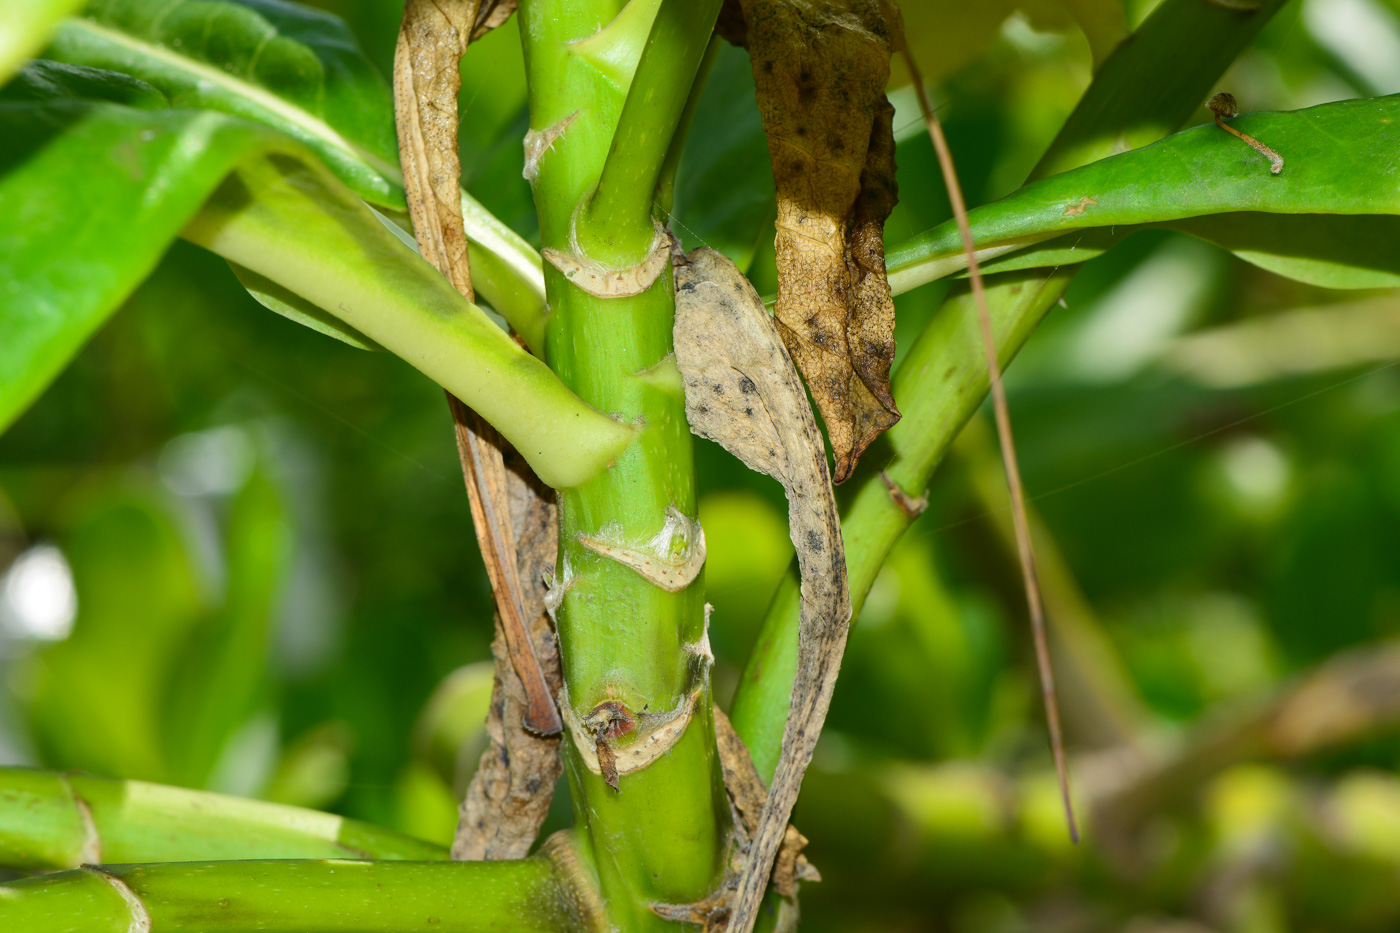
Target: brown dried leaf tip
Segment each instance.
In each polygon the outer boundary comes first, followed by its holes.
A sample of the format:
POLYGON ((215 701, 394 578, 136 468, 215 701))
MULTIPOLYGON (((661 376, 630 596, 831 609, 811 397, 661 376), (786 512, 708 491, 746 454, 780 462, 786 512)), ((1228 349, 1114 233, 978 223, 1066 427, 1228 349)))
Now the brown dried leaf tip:
POLYGON ((785 344, 802 373, 824 419, 835 458, 835 482, 847 480, 864 449, 901 417, 890 390, 889 373, 894 353, 894 307, 886 276, 882 227, 897 200, 891 106, 884 95, 891 53, 901 42, 897 9, 878 0, 742 0, 743 29, 728 21, 726 33, 741 38, 748 46, 777 189, 776 249, 779 287, 775 312, 785 344))

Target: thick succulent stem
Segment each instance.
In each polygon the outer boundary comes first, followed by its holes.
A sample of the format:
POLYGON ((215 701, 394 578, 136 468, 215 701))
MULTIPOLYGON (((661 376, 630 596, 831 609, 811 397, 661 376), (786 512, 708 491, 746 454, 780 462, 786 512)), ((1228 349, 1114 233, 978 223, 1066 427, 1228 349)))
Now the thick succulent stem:
POLYGON ((115 781, 96 777, 16 768, 0 768, 0 867, 28 871, 74 868, 86 863, 117 862, 196 861, 223 859, 304 858, 446 859, 448 853, 439 846, 338 816, 294 807, 136 781, 115 781))
POLYGON ((575 809, 579 858, 594 871, 614 924, 630 931, 669 926, 649 910, 651 904, 696 902, 712 889, 722 871, 728 816, 716 760, 707 663, 696 648, 705 638, 702 579, 703 544, 696 517, 693 453, 678 376, 671 361, 674 298, 670 267, 667 245, 651 218, 653 191, 707 43, 719 3, 663 0, 653 20, 654 0, 576 2, 527 0, 520 7, 531 98, 526 174, 533 180, 546 263, 550 311, 545 358, 564 382, 595 408, 641 428, 639 437, 604 474, 559 495, 560 562, 554 590, 566 690, 561 702, 570 737, 565 743, 575 809), (585 237, 578 226, 602 178, 619 207, 595 212, 585 237), (646 762, 627 750, 641 747, 648 732, 672 743, 665 754, 646 762), (613 179, 636 188, 612 189, 606 179, 613 179))
POLYGON ((134 933, 233 933, 254 929, 268 933, 356 933, 370 929, 384 933, 566 933, 590 931, 552 861, 538 857, 519 861, 469 862, 379 862, 346 860, 191 862, 145 865, 93 866, 0 884, 0 929, 40 933, 119 930, 134 933))

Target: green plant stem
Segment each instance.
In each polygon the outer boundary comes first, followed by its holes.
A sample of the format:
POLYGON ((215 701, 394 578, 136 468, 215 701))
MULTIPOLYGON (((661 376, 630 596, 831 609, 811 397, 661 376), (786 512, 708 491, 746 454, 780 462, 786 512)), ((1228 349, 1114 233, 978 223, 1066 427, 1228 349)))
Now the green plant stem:
POLYGON ((24 64, 25 60, 39 53, 50 35, 62 20, 83 5, 82 0, 18 0, 0 6, 0 83, 4 83, 24 64))
POLYGON ((163 933, 241 933, 252 929, 265 933, 363 933, 429 933, 563 933, 581 929, 551 862, 539 857, 516 861, 462 862, 378 862, 331 859, 178 863, 87 868, 0 884, 0 928, 28 933, 159 931, 163 933))
POLYGON ((20 768, 0 768, 0 867, 25 871, 49 871, 99 862, 150 862, 269 858, 359 858, 432 860, 448 858, 444 848, 401 834, 334 815, 294 807, 136 781, 116 781, 79 774, 64 774, 20 768))
POLYGON ((703 94, 704 87, 718 57, 720 49, 726 43, 717 35, 713 35, 706 48, 697 75, 664 161, 657 184, 654 203, 669 219, 674 203, 675 181, 684 149, 684 143, 703 94))
POLYGON ((637 434, 583 402, 538 360, 526 353, 478 308, 463 298, 440 275, 423 273, 426 264, 377 220, 365 223, 355 215, 368 210, 362 203, 336 190, 317 168, 274 157, 247 163, 219 189, 183 232, 183 236, 299 294, 413 365, 491 422, 523 455, 543 481, 560 489, 579 484, 601 471, 637 434), (402 269, 397 275, 361 275, 362 268, 402 269), (369 262, 390 253, 398 262, 369 262))
POLYGON ((578 219, 578 242, 586 254, 598 261, 625 265, 641 260, 655 239, 651 222, 653 200, 693 89, 698 93, 697 81, 722 0, 662 0, 632 79, 596 188, 578 219), (706 42, 695 42, 697 36, 706 36, 706 42))
MULTIPOLYGON (((639 437, 604 474, 559 495, 560 553, 558 584, 567 588, 556 616, 569 706, 580 720, 604 700, 618 702, 634 713, 675 710, 697 685, 703 691, 694 717, 672 749, 644 769, 621 775, 617 791, 584 764, 571 738, 564 742, 575 807, 577 850, 585 869, 595 874, 614 925, 629 931, 675 927, 651 913, 650 903, 691 903, 711 891, 722 871, 728 812, 716 762, 707 670, 697 668, 690 645, 702 638, 704 623, 702 580, 670 593, 636 571, 582 546, 581 534, 646 546, 667 524, 669 514, 696 517, 693 452, 679 379, 665 364, 672 350, 674 298, 669 263, 652 286, 636 296, 604 298, 585 293, 547 264, 546 279, 551 308, 545 356, 563 382, 596 408, 643 427, 639 437)), ((534 189, 543 246, 568 252, 576 208, 592 193, 608 159, 657 162, 625 171, 625 177, 655 179, 687 95, 678 85, 691 81, 710 34, 708 28, 689 34, 668 27, 649 31, 647 59, 685 72, 683 79, 647 79, 678 89, 667 97, 675 112, 666 115, 655 98, 644 111, 667 133, 636 149, 611 146, 630 81, 617 49, 641 45, 609 19, 617 15, 617 3, 526 0, 520 7, 534 131, 568 125, 539 160, 534 189)), ((613 218, 608 225, 621 242, 652 242, 649 188, 637 194, 646 209, 613 218)))
MULTIPOLYGON (((1211 85, 1283 2, 1272 0, 1254 12, 1229 11, 1198 0, 1168 0, 1107 60, 1042 162, 1064 168, 1075 158, 1096 158, 1105 142, 1131 132, 1140 145, 1175 129, 1203 102, 1211 85), (1169 77, 1174 97, 1154 93, 1169 77), (1200 30, 1215 30, 1209 42, 1197 42, 1200 30)), ((895 456, 884 469, 889 478, 914 496, 923 490, 951 443, 989 391, 971 296, 963 287, 932 318, 897 371, 892 385, 905 417, 887 435, 895 456)), ((763 776, 770 776, 776 764, 796 666, 798 617, 796 564, 792 565, 775 596, 735 694, 729 716, 763 776)), ((892 500, 879 476, 865 476, 850 502, 843 523, 853 607, 856 616, 887 555, 914 519, 892 500)), ((987 298, 1000 360, 1004 367, 1072 281, 1072 268, 1049 273, 1009 273, 988 278, 987 298)))

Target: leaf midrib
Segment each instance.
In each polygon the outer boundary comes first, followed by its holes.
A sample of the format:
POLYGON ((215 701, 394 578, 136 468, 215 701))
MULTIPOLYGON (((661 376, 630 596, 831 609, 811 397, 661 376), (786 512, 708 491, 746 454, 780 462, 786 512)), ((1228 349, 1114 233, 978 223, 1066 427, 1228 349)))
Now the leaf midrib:
POLYGON ((109 28, 84 17, 75 17, 68 21, 69 25, 96 34, 104 39, 208 81, 260 106, 314 137, 366 164, 396 185, 403 184, 400 169, 348 140, 326 122, 257 85, 240 79, 222 70, 171 51, 161 46, 109 28))

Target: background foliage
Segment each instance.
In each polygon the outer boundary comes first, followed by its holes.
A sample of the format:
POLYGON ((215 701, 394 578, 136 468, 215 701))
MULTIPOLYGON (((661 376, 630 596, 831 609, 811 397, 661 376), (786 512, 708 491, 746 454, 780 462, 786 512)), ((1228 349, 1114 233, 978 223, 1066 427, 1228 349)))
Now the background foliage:
MULTIPOLYGON (((361 352, 265 312, 218 258, 181 241, 72 366, 0 440, 0 759, 209 788, 333 810, 446 842, 489 691, 490 604, 440 390, 391 356, 361 352)), ((1330 292, 1280 279, 1183 234, 1149 230, 1090 263, 1008 373, 1024 471, 1044 533, 1047 596, 1080 653, 1060 645, 1077 778, 1111 766, 1118 742, 1167 750, 1349 648, 1376 652, 1400 635, 1400 302, 1395 292, 1330 292)), ((1003 533, 1004 500, 989 433, 975 422, 933 482, 930 506, 883 572, 854 631, 827 729, 795 817, 826 880, 802 892, 807 930, 1388 930, 1400 922, 1400 740, 1384 720, 1347 745, 1294 761, 1235 759, 1191 778, 1158 803, 1127 851, 1100 834, 1072 850, 1056 808, 1013 554, 1003 533)), ((1076 20, 1055 4, 990 4, 975 16, 938 2, 970 56, 921 47, 972 204, 1005 196, 1027 175, 1089 80, 1093 53, 1076 20)), ((1400 1, 1294 0, 1220 81, 1248 109, 1282 110, 1400 91, 1400 1)), ((771 293, 773 188, 744 53, 722 49, 684 153, 674 219, 683 240, 723 248, 771 293)), ((780 489, 702 441, 698 452, 718 690, 723 705, 790 554, 780 489)), ((520 167, 526 90, 514 23, 475 44, 463 63, 463 185, 532 242, 534 209, 520 167)), ((902 201, 886 230, 894 243, 948 218, 947 200, 909 88, 894 89, 902 201)), ((392 0, 325 0, 387 76, 400 10, 392 0)), ((898 299, 900 343, 907 344, 950 286, 935 282, 898 299)), ((1153 5, 1129 0, 1123 13, 1131 26, 1153 5)))

